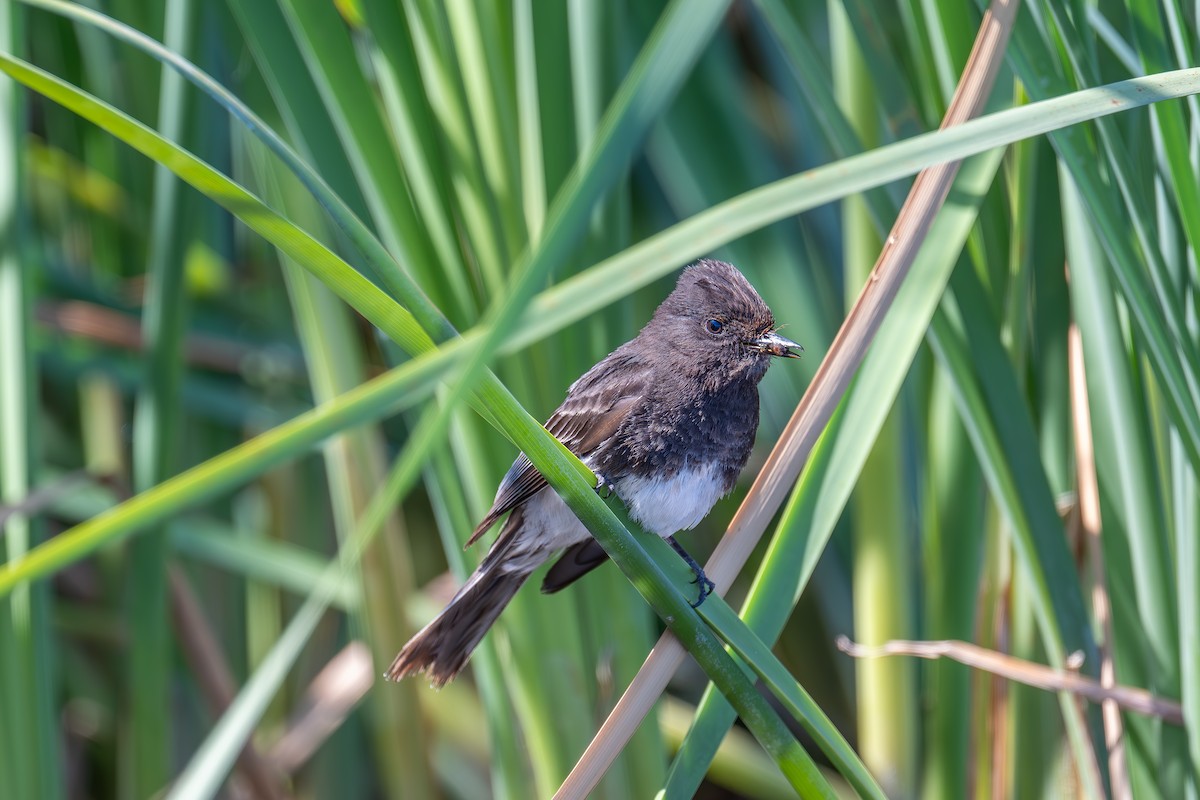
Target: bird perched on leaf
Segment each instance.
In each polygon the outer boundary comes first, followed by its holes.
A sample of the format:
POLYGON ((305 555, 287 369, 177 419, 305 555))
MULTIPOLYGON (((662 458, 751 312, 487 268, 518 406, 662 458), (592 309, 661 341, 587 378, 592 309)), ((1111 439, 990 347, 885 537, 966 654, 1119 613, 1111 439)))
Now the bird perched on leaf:
MULTIPOLYGON (((731 491, 750 454, 759 420, 758 386, 773 357, 798 358, 801 347, 778 334, 772 312, 736 267, 716 260, 702 260, 684 270, 675 287, 637 337, 615 350, 576 381, 545 427, 597 475, 598 489, 609 489, 626 505, 630 517, 646 530, 666 539, 695 571, 699 605, 714 587, 701 568, 674 539, 674 533, 696 527, 720 497, 731 491)), ((468 541, 472 545, 498 520, 508 515, 489 553, 446 608, 404 646, 385 675, 393 680, 424 671, 435 686, 442 686, 462 669, 473 650, 526 579, 555 553, 566 550, 543 578, 542 592, 557 592, 607 560, 606 553, 523 453, 503 477, 493 504, 468 541)))

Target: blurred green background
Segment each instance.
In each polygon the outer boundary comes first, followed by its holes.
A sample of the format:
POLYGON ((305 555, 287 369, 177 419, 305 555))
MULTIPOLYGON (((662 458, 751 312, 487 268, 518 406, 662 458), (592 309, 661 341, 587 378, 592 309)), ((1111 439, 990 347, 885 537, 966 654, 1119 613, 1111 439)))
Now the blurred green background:
MULTIPOLYGON (((803 393, 860 289, 909 186, 860 161, 823 174, 819 201, 801 179, 766 195, 767 184, 938 127, 981 22, 982 7, 954 0, 696 3, 490 0, 95 0, 85 3, 193 62, 278 132, 382 245, 373 252, 256 131, 136 44, 52 1, 0 0, 0 54, 11 79, 0 77, 0 546, 0 797, 198 797, 550 797, 634 676, 663 626, 611 564, 551 600, 529 582, 459 680, 444 690, 378 680, 399 646, 440 608, 485 549, 461 550, 518 448, 458 397, 453 356, 447 382, 394 370, 455 328, 497 335, 492 371, 533 418, 545 419, 578 374, 640 329, 686 262, 707 254, 737 263, 807 355, 771 370, 762 387, 762 428, 743 483, 685 542, 701 562, 713 548, 803 393), (15 58, 85 91, 207 162, 179 181, 180 163, 145 131, 89 121, 78 94, 62 107, 15 58), (333 587, 321 577, 333 559, 367 541, 361 562, 333 587), (346 394, 379 375, 397 388, 365 407, 346 394), (320 431, 303 416, 314 407, 346 410, 320 431), (263 200, 271 214, 218 181, 218 172, 263 200), (33 548, 82 522, 56 551, 33 548), (244 731, 254 745, 230 770, 244 731), (141 494, 199 465, 165 490, 141 494)), ((1033 139, 1015 122, 996 141, 1017 143, 969 161, 918 262, 942 277, 894 302, 878 351, 844 401, 805 474, 727 600, 739 608, 758 572, 756 603, 782 628, 774 652, 849 740, 889 797, 1195 797, 1200 790, 1200 557, 1195 476, 1200 457, 1196 244, 1200 243, 1200 110, 1193 95, 1033 139), (1128 713, 1102 722, 1098 708, 941 661, 848 658, 833 644, 841 633, 861 642, 956 639, 1055 667, 1077 650, 1089 677, 1111 653, 1117 682, 1181 705, 1182 720, 1128 713), (1094 439, 1101 536, 1080 523, 1080 447, 1094 439), (1082 335, 1082 362, 1067 349, 1070 325, 1082 335), (1070 363, 1087 371, 1072 390, 1070 363)), ((1195 63, 1197 6, 1176 1, 1044 0, 1022 6, 989 111, 1195 63)), ((593 796, 788 797, 793 790, 744 728, 721 721, 704 673, 689 661, 593 796)), ((474 408, 508 414, 481 390, 474 408)), ((828 768, 835 791, 854 793, 828 768)), ((936 163, 940 139, 920 155, 936 163)))

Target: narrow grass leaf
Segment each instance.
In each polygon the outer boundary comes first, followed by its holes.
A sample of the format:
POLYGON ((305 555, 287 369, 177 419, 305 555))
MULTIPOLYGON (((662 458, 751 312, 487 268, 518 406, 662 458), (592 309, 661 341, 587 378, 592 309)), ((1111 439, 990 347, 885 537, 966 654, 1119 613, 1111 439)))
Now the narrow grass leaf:
MULTIPOLYGON (((175 473, 179 435, 184 426, 181 410, 181 388, 184 364, 182 349, 188 314, 183 272, 185 247, 189 234, 185 227, 185 200, 179 180, 163 165, 155 167, 142 328, 143 340, 150 343, 144 376, 136 400, 133 421, 133 452, 132 467, 134 491, 143 491, 175 473)), ((161 712, 169 703, 169 688, 172 659, 168 609, 167 538, 161 533, 140 538, 130 547, 128 568, 131 641, 127 677, 131 700, 131 769, 129 791, 135 796, 148 796, 160 790, 170 776, 171 725, 169 717, 161 712)), ((166 139, 181 140, 190 96, 179 73, 162 69, 157 127, 166 139)), ((192 0, 172 0, 167 3, 164 45, 186 56, 197 28, 198 10, 192 0)))

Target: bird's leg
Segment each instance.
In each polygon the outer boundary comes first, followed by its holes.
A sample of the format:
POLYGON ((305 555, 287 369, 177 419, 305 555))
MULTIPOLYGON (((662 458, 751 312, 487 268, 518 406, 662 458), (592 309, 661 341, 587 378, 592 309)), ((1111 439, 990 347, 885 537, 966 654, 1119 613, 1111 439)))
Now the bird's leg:
POLYGON ((695 603, 689 604, 694 608, 699 607, 710 593, 715 590, 715 584, 708 578, 700 565, 684 549, 672 535, 665 539, 680 556, 692 569, 696 577, 692 582, 699 586, 699 597, 695 603))
POLYGON ((615 485, 605 477, 602 473, 594 470, 594 476, 596 480, 595 491, 602 499, 609 499, 615 492, 615 485))

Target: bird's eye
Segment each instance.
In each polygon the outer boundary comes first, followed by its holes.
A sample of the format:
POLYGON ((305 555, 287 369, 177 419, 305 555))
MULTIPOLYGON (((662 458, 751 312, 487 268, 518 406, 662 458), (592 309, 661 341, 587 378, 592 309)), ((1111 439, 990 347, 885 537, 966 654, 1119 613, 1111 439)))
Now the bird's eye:
POLYGON ((706 330, 713 335, 723 333, 724 324, 718 319, 709 319, 705 324, 706 330))

